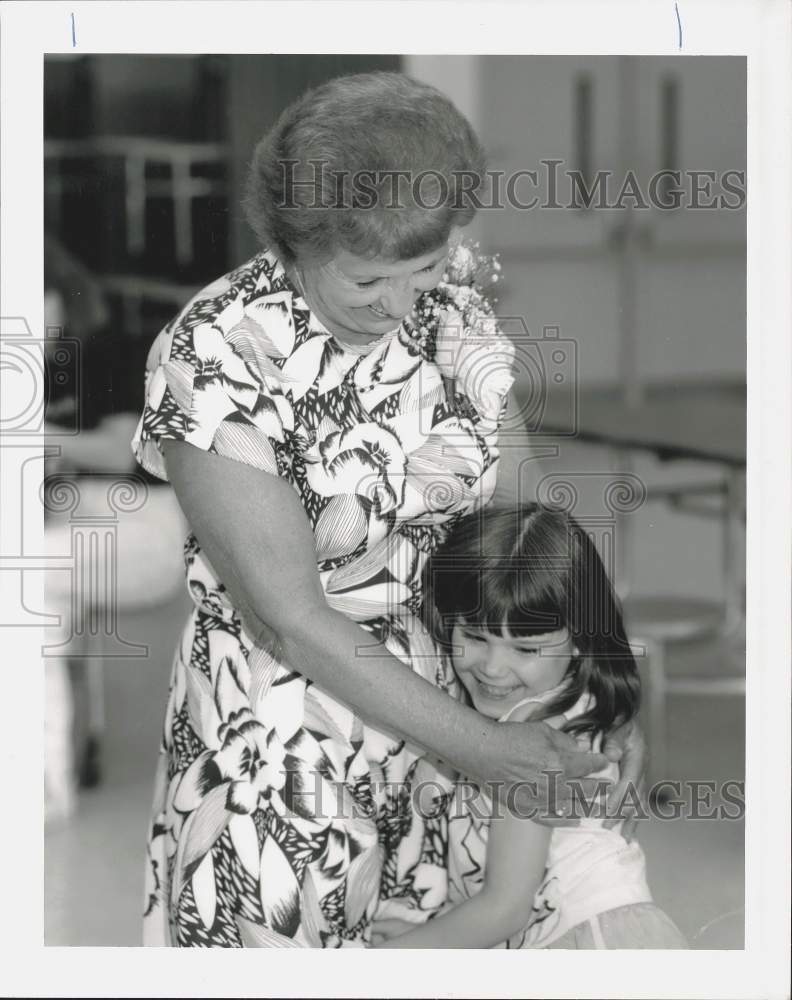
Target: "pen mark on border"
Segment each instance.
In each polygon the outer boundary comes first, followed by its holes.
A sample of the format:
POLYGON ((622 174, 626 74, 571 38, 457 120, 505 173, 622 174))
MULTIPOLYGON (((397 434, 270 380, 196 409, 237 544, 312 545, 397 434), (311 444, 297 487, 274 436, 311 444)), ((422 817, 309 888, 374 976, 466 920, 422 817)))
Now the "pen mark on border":
POLYGON ((682 39, 682 25, 679 10, 678 3, 675 2, 675 9, 678 26, 678 47, 681 51, 683 42, 682 39))
POLYGON ((75 17, 74 13, 71 13, 71 20, 72 42, 72 46, 76 48, 76 36, 75 17))

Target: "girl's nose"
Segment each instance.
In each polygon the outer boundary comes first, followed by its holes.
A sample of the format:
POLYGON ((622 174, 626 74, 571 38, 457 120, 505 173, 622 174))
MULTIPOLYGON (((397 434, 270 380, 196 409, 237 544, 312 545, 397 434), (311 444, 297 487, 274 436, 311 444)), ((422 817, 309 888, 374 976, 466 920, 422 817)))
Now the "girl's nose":
POLYGON ((498 650, 490 650, 483 659, 479 667, 480 672, 486 676, 493 679, 501 678, 509 671, 503 657, 498 650))
POLYGON ((416 291, 411 280, 409 279, 398 283, 394 282, 388 283, 381 297, 381 307, 392 316, 399 318, 406 316, 412 309, 416 296, 416 291))

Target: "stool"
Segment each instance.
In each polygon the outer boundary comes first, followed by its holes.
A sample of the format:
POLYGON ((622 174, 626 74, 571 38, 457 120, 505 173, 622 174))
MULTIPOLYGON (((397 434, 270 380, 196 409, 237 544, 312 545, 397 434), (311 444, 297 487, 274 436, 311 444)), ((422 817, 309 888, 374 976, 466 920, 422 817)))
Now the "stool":
POLYGON ((721 604, 694 598, 667 596, 647 597, 631 597, 625 600, 623 610, 626 631, 639 664, 645 657, 648 673, 648 698, 646 702, 648 713, 651 771, 654 780, 667 779, 667 696, 672 695, 745 695, 745 676, 710 676, 704 675, 668 676, 666 669, 666 648, 669 643, 715 638, 723 632, 724 610, 721 604))

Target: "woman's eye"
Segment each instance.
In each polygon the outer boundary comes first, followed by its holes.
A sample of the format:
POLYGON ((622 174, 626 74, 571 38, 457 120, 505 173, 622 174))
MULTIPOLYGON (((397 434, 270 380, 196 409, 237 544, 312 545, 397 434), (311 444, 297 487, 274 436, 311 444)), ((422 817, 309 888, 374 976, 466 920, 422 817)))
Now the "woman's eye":
POLYGON ((381 279, 375 278, 365 281, 360 281, 356 282, 357 287, 362 289, 372 287, 381 279))
POLYGON ((518 651, 523 654, 528 655, 536 655, 540 652, 538 648, 520 648, 518 651))

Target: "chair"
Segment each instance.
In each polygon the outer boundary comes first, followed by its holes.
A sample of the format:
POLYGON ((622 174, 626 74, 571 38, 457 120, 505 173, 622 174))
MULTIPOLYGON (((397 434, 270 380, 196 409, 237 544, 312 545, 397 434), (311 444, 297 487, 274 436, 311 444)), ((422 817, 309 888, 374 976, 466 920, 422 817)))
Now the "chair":
POLYGON ((628 597, 623 604, 625 626, 640 668, 642 656, 646 662, 648 677, 646 704, 650 746, 651 783, 667 778, 668 748, 667 697, 679 695, 707 697, 745 695, 745 676, 714 676, 705 674, 678 676, 669 675, 667 671, 667 648, 670 643, 690 642, 723 636, 724 610, 718 603, 692 598, 668 596, 628 597))

